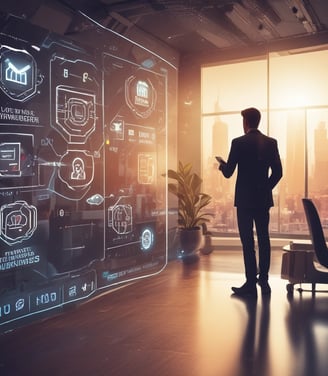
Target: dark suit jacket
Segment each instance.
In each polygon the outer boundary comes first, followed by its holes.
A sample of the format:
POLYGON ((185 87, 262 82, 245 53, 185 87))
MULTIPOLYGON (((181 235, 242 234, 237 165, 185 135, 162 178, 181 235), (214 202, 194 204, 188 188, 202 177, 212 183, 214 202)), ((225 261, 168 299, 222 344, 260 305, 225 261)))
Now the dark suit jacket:
POLYGON ((226 163, 221 164, 220 169, 225 177, 228 178, 232 175, 237 165, 238 171, 235 192, 235 198, 234 205, 238 207, 249 208, 268 208, 273 206, 272 190, 282 177, 282 167, 277 142, 274 138, 269 137, 263 134, 257 129, 252 129, 246 134, 232 140, 230 152, 226 163))

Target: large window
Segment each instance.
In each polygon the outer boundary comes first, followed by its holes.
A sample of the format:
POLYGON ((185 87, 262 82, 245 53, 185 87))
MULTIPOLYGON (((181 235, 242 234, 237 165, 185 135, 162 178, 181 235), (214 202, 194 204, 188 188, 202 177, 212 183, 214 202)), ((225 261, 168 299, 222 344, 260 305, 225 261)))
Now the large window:
POLYGON ((279 234, 300 234, 308 232, 301 199, 306 196, 314 200, 325 228, 328 222, 328 76, 325 72, 328 61, 328 49, 313 52, 294 54, 271 54, 266 57, 251 61, 202 68, 202 164, 204 180, 204 190, 212 195, 215 217, 211 224, 212 230, 222 232, 237 232, 235 209, 233 205, 236 171, 232 178, 227 180, 218 172, 214 157, 218 155, 227 158, 232 139, 243 134, 241 110, 251 106, 259 108, 262 113, 260 128, 262 132, 277 139, 283 165, 284 177, 274 191, 275 206, 271 211, 271 232, 279 234))

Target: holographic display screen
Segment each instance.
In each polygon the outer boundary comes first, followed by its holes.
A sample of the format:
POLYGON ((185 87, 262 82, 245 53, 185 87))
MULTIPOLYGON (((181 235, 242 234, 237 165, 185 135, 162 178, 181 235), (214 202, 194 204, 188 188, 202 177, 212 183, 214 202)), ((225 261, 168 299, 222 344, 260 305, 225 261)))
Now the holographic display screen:
POLYGON ((113 46, 118 45, 116 54, 101 48, 86 47, 41 30, 39 35, 34 28, 33 33, 17 36, 0 33, 0 286, 0 325, 9 326, 23 318, 36 317, 39 313, 61 307, 68 303, 87 299, 114 285, 160 272, 166 266, 166 187, 162 175, 166 170, 166 119, 167 63, 157 57, 153 68, 145 68, 136 57, 143 56, 148 61, 154 58, 151 53, 116 35, 108 34, 113 46))

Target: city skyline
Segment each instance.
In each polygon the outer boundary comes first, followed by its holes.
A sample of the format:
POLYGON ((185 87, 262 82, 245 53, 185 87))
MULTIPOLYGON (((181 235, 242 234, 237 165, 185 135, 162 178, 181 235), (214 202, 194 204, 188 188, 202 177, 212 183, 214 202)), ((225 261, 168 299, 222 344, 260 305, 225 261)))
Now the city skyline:
MULTIPOLYGON (((322 120, 317 121, 316 127, 307 124, 306 117, 306 110, 286 111, 283 116, 285 123, 269 124, 273 134, 279 134, 278 143, 282 145, 281 156, 284 172, 284 176, 279 185, 274 191, 275 203, 276 207, 272 209, 272 230, 280 232, 301 231, 306 230, 305 221, 301 199, 306 195, 306 186, 309 185, 309 192, 319 204, 320 209, 324 218, 328 217, 328 198, 325 206, 323 202, 328 186, 325 171, 328 164, 328 148, 327 123, 322 120), (307 155, 312 149, 311 156, 307 155), (281 132, 282 127, 285 131, 281 132)), ((232 116, 225 116, 215 115, 211 123, 205 124, 207 136, 211 131, 211 137, 203 138, 203 148, 209 156, 203 172, 204 180, 204 191, 213 196, 213 206, 216 218, 212 227, 227 231, 236 231, 236 225, 233 212, 233 201, 235 176, 231 179, 225 179, 222 175, 217 173, 217 166, 214 159, 219 153, 223 158, 227 158, 231 141, 236 135, 236 127, 231 131, 231 122, 235 119, 228 119, 232 116)), ((243 130, 239 127, 239 136, 243 130)))

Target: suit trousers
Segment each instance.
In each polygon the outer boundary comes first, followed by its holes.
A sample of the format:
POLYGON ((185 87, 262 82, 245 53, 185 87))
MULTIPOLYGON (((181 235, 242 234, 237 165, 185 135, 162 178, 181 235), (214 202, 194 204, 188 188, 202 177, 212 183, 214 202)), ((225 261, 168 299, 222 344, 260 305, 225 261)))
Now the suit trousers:
POLYGON ((267 281, 270 265, 271 247, 269 233, 270 208, 243 208, 237 207, 237 219, 240 238, 242 245, 245 270, 246 282, 250 284, 256 284, 257 278, 257 274, 259 274, 259 281, 267 281), (254 224, 255 224, 258 246, 258 253, 259 263, 257 268, 255 244, 254 237, 254 224))

